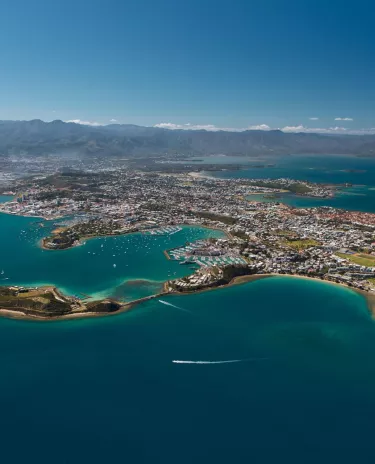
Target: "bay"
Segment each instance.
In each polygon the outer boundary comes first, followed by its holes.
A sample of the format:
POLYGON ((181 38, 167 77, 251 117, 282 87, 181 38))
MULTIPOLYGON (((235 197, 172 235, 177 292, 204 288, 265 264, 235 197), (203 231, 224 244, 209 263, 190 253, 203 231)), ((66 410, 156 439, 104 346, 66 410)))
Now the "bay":
POLYGON ((375 373, 375 328, 362 296, 342 287, 296 278, 278 277, 193 295, 164 297, 171 307, 153 300, 139 306, 132 312, 104 318, 44 323, 0 319, 0 362, 2 377, 0 388, 2 455, 4 462, 20 463, 37 458, 39 463, 120 462, 207 463, 247 462, 368 463, 374 456, 373 432, 375 373), (235 360, 242 362, 218 364, 175 364, 173 360, 213 362, 235 360))
MULTIPOLYGON (((204 463, 214 462, 363 463, 372 462, 375 452, 372 436, 375 380, 375 325, 362 296, 346 288, 316 281, 281 276, 191 295, 163 297, 166 305, 155 299, 137 306, 130 312, 102 318, 47 322, 0 319, 0 430, 3 462, 20 463, 37 459, 39 463, 124 462, 204 463)), ((96 296, 116 295, 126 300, 152 293, 171 275, 183 275, 192 271, 166 259, 162 251, 182 244, 186 241, 216 235, 217 231, 192 227, 171 236, 132 235, 88 240, 86 245, 63 251, 45 251, 38 246, 39 239, 55 227, 52 223, 35 219, 0 214, 0 268, 5 270, 2 285, 52 283, 70 295, 81 292, 96 296)))
POLYGON ((352 156, 328 155, 307 155, 271 156, 254 158, 238 157, 207 157, 194 164, 209 163, 222 164, 224 169, 226 164, 242 164, 242 169, 234 171, 229 170, 208 173, 219 178, 249 178, 256 179, 273 178, 288 178, 326 184, 340 184, 351 183, 353 187, 339 191, 334 198, 327 198, 321 199, 304 197, 293 195, 284 195, 278 200, 294 207, 309 207, 326 206, 364 212, 375 212, 375 158, 363 158, 352 156), (263 164, 263 168, 255 167, 263 164))
POLYGON ((188 266, 180 266, 178 262, 165 259, 164 250, 183 245, 187 242, 210 237, 223 237, 224 233, 216 230, 183 226, 181 231, 172 235, 158 236, 138 233, 114 237, 95 238, 86 241, 85 245, 59 251, 43 250, 38 244, 43 236, 47 236, 55 226, 52 221, 41 221, 35 218, 29 218, 4 214, 0 214, 0 269, 5 272, 0 277, 0 285, 9 285, 38 286, 52 284, 68 295, 88 295, 95 298, 114 297, 121 300, 128 301, 155 293, 160 290, 163 282, 169 279, 185 276, 193 272, 188 266))

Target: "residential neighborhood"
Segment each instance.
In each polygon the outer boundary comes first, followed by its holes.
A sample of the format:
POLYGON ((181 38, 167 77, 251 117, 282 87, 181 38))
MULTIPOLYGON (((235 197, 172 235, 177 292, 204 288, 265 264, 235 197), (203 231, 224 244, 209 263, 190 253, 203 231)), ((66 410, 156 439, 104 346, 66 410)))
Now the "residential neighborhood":
POLYGON ((0 205, 0 211, 15 215, 34 216, 56 221, 65 218, 51 237, 46 237, 43 242, 44 248, 59 249, 80 245, 88 237, 139 232, 152 234, 177 233, 180 225, 193 225, 221 229, 227 237, 210 244, 187 244, 179 250, 171 250, 169 258, 184 260, 199 267, 191 277, 176 283, 175 288, 183 288, 212 283, 220 278, 222 269, 229 265, 246 266, 249 274, 293 274, 314 277, 341 283, 371 292, 375 290, 375 214, 354 212, 325 207, 293 208, 277 201, 255 201, 253 194, 275 195, 286 191, 305 196, 325 197, 335 195, 337 187, 284 178, 276 179, 225 179, 187 173, 149 173, 124 169, 104 169, 94 174, 90 171, 75 171, 15 180, 12 186, 14 199, 0 205))

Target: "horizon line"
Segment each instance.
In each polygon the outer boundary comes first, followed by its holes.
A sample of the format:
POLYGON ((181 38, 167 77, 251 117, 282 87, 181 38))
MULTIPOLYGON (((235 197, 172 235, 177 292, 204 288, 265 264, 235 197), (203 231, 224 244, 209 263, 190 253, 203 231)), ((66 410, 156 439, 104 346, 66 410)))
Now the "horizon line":
POLYGON ((103 123, 78 119, 63 120, 61 119, 45 120, 38 118, 32 119, 1 119, 0 123, 12 122, 16 123, 21 122, 25 123, 30 122, 41 122, 47 124, 58 123, 69 124, 73 124, 81 126, 90 127, 94 129, 103 127, 116 126, 131 126, 143 128, 156 129, 175 131, 179 130, 183 131, 206 132, 226 132, 231 133, 254 132, 277 132, 297 134, 335 135, 345 135, 356 136, 375 135, 375 128, 350 129, 343 127, 315 128, 311 128, 302 125, 292 126, 286 126, 282 128, 276 127, 271 127, 265 124, 254 125, 243 128, 239 128, 221 127, 210 124, 199 125, 188 123, 184 124, 162 123, 151 125, 144 125, 128 123, 122 123, 112 119, 109 123, 103 123))

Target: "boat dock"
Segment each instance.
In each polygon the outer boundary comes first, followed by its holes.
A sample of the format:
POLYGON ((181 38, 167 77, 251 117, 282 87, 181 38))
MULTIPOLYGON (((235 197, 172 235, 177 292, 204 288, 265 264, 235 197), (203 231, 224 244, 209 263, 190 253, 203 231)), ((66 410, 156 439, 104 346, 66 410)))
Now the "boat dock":
POLYGON ((156 235, 160 236, 167 235, 172 235, 176 233, 181 231, 183 229, 179 226, 169 226, 165 227, 156 229, 152 229, 148 231, 144 232, 148 235, 156 235))

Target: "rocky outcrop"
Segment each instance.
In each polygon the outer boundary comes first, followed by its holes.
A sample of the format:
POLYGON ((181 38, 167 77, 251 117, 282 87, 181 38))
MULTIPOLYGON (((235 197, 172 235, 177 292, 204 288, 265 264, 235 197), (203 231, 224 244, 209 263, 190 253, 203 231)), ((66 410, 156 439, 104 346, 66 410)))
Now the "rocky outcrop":
POLYGON ((86 303, 78 299, 65 297, 52 287, 42 287, 37 289, 18 287, 0 287, 0 311, 9 311, 13 314, 18 313, 22 317, 36 317, 44 319, 59 318, 59 317, 76 316, 97 313, 102 315, 116 312, 123 308, 121 304, 109 299, 94 302, 86 303))
POLYGON ((97 302, 90 303, 86 305, 87 309, 88 312, 107 313, 112 313, 117 311, 123 306, 119 303, 109 299, 107 299, 97 302))

